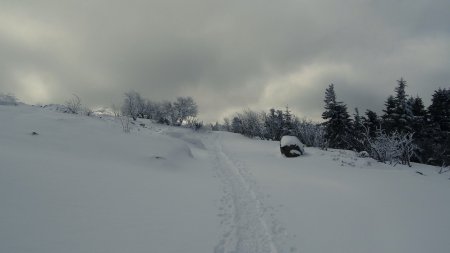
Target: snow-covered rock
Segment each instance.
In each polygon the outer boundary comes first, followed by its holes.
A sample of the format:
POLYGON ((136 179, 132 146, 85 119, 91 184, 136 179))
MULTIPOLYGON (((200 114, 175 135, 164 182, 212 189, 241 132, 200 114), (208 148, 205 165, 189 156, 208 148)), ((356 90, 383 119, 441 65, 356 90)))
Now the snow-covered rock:
POLYGON ((283 136, 280 141, 280 150, 283 155, 287 157, 296 157, 301 155, 304 154, 304 145, 297 137, 293 136, 283 136))
POLYGON ((365 158, 369 157, 369 153, 366 151, 362 151, 358 153, 357 156, 361 158, 365 158))

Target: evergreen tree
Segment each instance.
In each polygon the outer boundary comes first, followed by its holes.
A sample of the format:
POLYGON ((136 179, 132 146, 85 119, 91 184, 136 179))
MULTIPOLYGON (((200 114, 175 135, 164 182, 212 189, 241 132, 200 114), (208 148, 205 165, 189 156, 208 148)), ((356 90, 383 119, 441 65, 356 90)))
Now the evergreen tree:
POLYGON ((286 109, 283 115, 282 130, 282 135, 293 135, 293 124, 292 115, 287 105, 286 108, 286 109))
POLYGON ((405 84, 407 83, 402 77, 399 81, 397 79, 398 85, 395 90, 396 94, 395 99, 395 104, 396 106, 394 112, 394 128, 399 132, 412 132, 411 124, 412 116, 411 109, 409 106, 407 98, 408 97, 405 90, 407 85, 405 84))
POLYGON ((322 115, 322 118, 326 120, 324 123, 326 133, 326 137, 329 142, 329 146, 333 148, 350 148, 348 137, 351 129, 351 122, 350 117, 347 111, 347 107, 344 103, 336 101, 336 95, 334 89, 334 85, 330 84, 328 88, 326 89, 324 103, 325 101, 325 111, 322 115))
POLYGON ((450 165, 450 89, 437 89, 433 95, 431 104, 428 109, 429 114, 429 118, 427 122, 427 127, 424 138, 428 140, 424 148, 427 158, 427 162, 436 165, 450 165))
MULTIPOLYGON (((427 112, 424 105, 422 99, 417 96, 415 97, 410 97, 408 100, 408 105, 411 111, 412 116, 410 122, 411 131, 414 132, 414 142, 417 146, 421 147, 425 147, 429 139, 426 135, 426 130, 425 128, 427 112)), ((426 152, 424 148, 423 148, 416 151, 416 156, 412 158, 414 162, 422 162, 426 160, 426 152)))
POLYGON ((356 151, 361 151, 365 149, 364 145, 363 145, 362 141, 364 138, 365 131, 365 127, 363 123, 366 119, 362 116, 360 116, 358 108, 355 108, 355 109, 354 119, 351 131, 352 129, 352 134, 350 140, 351 140, 351 144, 356 151))
POLYGON ((438 124, 441 131, 450 131, 450 89, 444 89, 438 88, 433 95, 432 100, 432 104, 430 105, 428 110, 430 114, 430 120, 435 123, 438 124))
POLYGON ((376 134, 377 130, 381 128, 381 124, 380 120, 378 116, 374 111, 368 110, 366 112, 366 118, 364 118, 364 124, 367 128, 369 132, 369 136, 373 138, 377 135, 376 134))
POLYGON ((277 122, 277 118, 275 109, 273 108, 272 107, 269 111, 269 113, 265 118, 264 127, 265 125, 265 137, 266 139, 277 140, 277 138, 279 130, 277 122))
POLYGON ((412 132, 412 126, 411 128, 412 120, 412 114, 410 106, 408 102, 408 96, 406 93, 406 82, 402 77, 399 81, 397 79, 398 85, 395 89, 395 96, 389 96, 385 104, 386 108, 385 108, 383 117, 383 124, 387 132, 395 132, 393 131, 402 132, 412 132))
POLYGON ((395 125, 395 121, 394 117, 396 105, 394 95, 393 97, 392 95, 388 97, 385 103, 385 109, 383 110, 384 114, 382 117, 383 123, 383 128, 388 132, 394 131, 393 130, 395 125))
POLYGON ((276 110, 276 119, 275 123, 276 127, 276 140, 281 140, 283 127, 284 123, 284 118, 283 111, 281 110, 276 110))
POLYGON ((411 129, 415 134, 416 139, 421 133, 423 129, 427 112, 425 109, 425 107, 421 98, 417 96, 418 97, 410 97, 408 100, 408 106, 410 110, 412 116, 411 121, 411 129))

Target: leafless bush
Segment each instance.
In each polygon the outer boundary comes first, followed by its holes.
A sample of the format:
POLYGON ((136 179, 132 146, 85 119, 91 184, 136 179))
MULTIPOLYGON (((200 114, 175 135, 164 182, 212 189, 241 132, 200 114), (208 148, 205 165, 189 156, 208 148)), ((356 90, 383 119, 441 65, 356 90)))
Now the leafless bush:
POLYGON ((120 109, 118 109, 115 105, 114 103, 112 106, 112 111, 115 118, 121 117, 120 116, 120 109))
POLYGON ((119 118, 121 122, 122 128, 125 133, 129 133, 131 129, 131 124, 132 118, 126 115, 121 115, 117 118, 119 118))
POLYGON ((65 103, 67 111, 67 113, 78 114, 80 113, 82 109, 81 100, 76 94, 73 94, 73 97, 67 101, 65 103))

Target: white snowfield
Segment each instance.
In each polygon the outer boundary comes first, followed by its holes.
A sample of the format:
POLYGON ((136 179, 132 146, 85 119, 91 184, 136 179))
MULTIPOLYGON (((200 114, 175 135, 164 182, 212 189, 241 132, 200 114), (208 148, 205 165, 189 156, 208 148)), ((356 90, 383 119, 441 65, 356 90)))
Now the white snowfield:
POLYGON ((338 150, 324 151, 312 148, 305 148, 306 155, 293 159, 286 159, 280 154, 278 142, 252 140, 235 134, 220 132, 207 132, 195 133, 188 129, 167 127, 139 119, 129 134, 123 133, 120 122, 111 117, 89 117, 59 113, 38 107, 22 106, 0 106, 0 252, 11 253, 27 252, 40 253, 82 252, 229 253, 339 252, 346 253, 384 252, 403 253, 450 253, 450 174, 439 175, 436 167, 415 164, 410 168, 399 165, 393 167, 378 163, 368 158, 359 158, 353 152, 338 150))

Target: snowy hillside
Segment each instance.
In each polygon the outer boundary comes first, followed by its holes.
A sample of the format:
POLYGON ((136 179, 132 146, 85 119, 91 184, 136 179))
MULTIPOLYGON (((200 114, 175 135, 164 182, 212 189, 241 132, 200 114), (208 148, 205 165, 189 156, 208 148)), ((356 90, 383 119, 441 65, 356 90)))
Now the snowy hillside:
POLYGON ((412 168, 398 165, 394 167, 378 163, 368 158, 357 158, 351 151, 305 149, 306 155, 290 160, 280 155, 278 142, 252 140, 235 134, 219 132, 207 132, 195 133, 188 129, 167 127, 141 119, 129 134, 123 133, 120 122, 111 117, 89 117, 65 114, 42 108, 22 105, 0 107, 0 252, 109 252, 178 252, 189 253, 212 252, 216 253, 353 252, 394 252, 399 253, 450 252, 450 218, 450 174, 439 175, 435 167, 414 164, 412 168))

